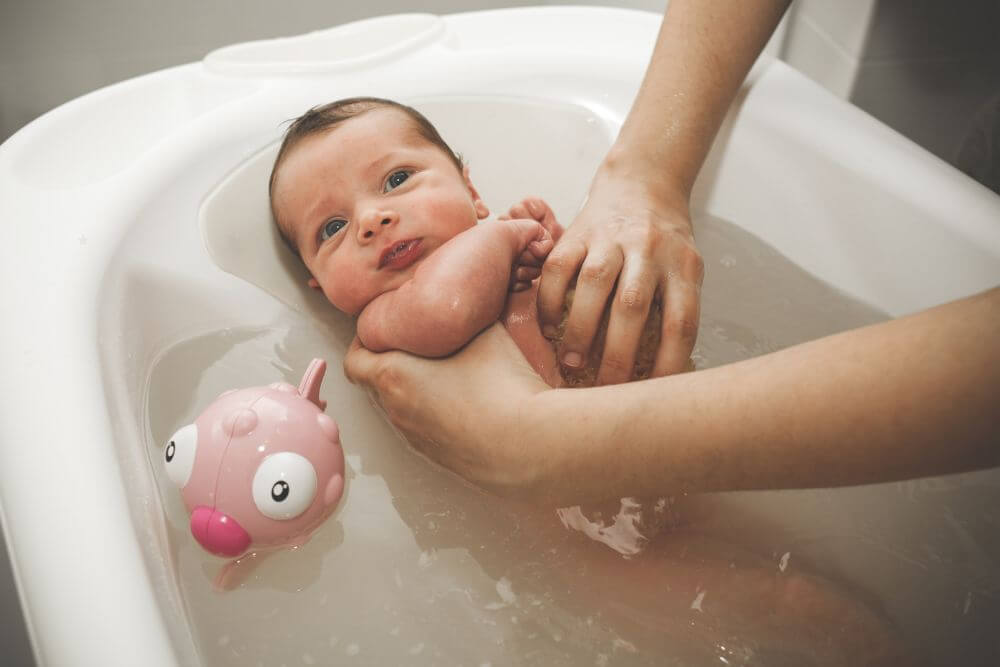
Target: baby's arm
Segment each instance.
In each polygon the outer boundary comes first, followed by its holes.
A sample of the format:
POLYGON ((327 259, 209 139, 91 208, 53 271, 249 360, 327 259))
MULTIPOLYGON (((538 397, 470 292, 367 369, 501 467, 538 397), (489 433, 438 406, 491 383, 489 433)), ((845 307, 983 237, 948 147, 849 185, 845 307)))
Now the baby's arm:
POLYGON ((541 262, 553 246, 552 238, 544 226, 533 220, 520 219, 499 221, 481 224, 452 238, 423 261, 412 278, 396 290, 380 295, 363 310, 358 320, 358 336, 367 349, 378 352, 396 349, 427 357, 447 356, 463 346, 484 328, 498 319, 506 300, 513 266, 526 252, 541 262))

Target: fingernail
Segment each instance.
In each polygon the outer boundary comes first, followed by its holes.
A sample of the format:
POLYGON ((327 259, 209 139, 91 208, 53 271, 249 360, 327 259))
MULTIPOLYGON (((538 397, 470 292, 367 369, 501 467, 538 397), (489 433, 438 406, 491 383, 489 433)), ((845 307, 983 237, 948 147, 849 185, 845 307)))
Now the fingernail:
POLYGON ((573 368, 579 368, 581 365, 582 359, 580 354, 576 352, 567 352, 563 357, 562 363, 566 366, 573 368))
POLYGON ((555 326, 548 324, 542 326, 542 331, 544 336, 549 339, 553 339, 557 337, 557 331, 555 326))

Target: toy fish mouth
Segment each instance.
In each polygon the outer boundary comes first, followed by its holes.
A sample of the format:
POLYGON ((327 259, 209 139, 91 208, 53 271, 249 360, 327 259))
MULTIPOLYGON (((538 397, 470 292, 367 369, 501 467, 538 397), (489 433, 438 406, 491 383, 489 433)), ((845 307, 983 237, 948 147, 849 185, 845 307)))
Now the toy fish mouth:
POLYGON ((405 268, 417 260, 420 255, 421 243, 421 239, 411 239, 397 242, 386 247, 382 252, 379 259, 378 269, 387 268, 398 270, 405 268))
POLYGON ((251 537, 236 520, 213 508, 198 505, 191 513, 190 524, 191 533, 203 548, 210 553, 223 557, 234 558, 244 553, 249 547, 252 541, 251 537))

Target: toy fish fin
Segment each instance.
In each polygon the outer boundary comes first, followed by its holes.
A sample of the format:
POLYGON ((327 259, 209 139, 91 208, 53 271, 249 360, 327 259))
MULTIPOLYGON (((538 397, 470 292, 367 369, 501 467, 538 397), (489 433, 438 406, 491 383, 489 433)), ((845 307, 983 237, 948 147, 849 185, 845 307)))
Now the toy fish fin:
POLYGON ((300 383, 298 390, 299 394, 313 403, 318 406, 321 410, 325 410, 327 402, 319 398, 321 385, 326 369, 326 362, 321 359, 313 359, 306 371, 300 383))

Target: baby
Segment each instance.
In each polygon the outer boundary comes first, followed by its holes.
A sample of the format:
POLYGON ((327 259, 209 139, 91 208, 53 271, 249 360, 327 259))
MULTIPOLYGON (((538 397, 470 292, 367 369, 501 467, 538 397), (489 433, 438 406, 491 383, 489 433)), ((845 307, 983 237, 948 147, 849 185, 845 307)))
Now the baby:
MULTIPOLYGON (((537 319, 535 277, 562 230, 549 207, 539 199, 527 198, 499 220, 477 224, 490 213, 470 179, 468 169, 421 113, 402 104, 375 98, 350 98, 314 108, 293 122, 284 139, 271 174, 270 196, 273 215, 283 239, 301 258, 311 274, 309 286, 322 290, 331 305, 357 318, 357 334, 365 347, 375 352, 396 349, 427 357, 449 356, 500 317, 529 362, 549 385, 592 384, 600 361, 601 337, 585 368, 564 377, 556 360, 559 337, 550 343, 542 334, 537 319)), ((634 377, 647 376, 656 350, 659 310, 649 318, 634 377)))

